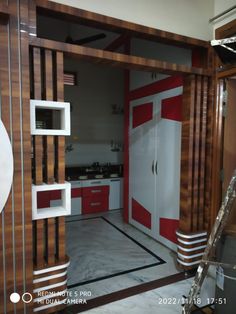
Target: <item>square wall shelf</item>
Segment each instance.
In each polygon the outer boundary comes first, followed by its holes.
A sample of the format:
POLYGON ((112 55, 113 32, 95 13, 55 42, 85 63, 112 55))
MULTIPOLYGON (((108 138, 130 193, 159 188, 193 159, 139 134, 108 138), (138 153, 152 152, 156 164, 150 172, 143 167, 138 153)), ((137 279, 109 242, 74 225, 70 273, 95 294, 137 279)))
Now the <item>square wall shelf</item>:
POLYGON ((66 183, 60 184, 52 184, 32 185, 32 219, 35 220, 47 218, 49 218, 61 216, 66 216, 71 214, 71 184, 67 182, 66 183), (48 207, 42 208, 38 208, 37 201, 38 199, 37 194, 40 192, 49 192, 51 191, 60 191, 62 200, 61 201, 61 205, 59 206, 48 207))
POLYGON ((71 132, 70 125, 71 125, 70 116, 70 103, 66 102, 47 101, 41 100, 30 100, 30 106, 31 128, 31 135, 52 135, 56 136, 58 135, 65 136, 69 136, 71 132))

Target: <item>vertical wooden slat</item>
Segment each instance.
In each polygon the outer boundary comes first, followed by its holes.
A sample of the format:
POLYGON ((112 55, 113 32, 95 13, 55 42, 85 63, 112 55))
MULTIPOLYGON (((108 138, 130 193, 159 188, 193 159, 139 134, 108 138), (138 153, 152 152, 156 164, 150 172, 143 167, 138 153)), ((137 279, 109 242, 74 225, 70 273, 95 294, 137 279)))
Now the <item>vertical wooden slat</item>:
MULTIPOLYGON (((45 255, 44 232, 44 220, 38 220, 33 223, 33 237, 34 241, 32 242, 37 246, 34 248, 35 256, 35 260, 36 264, 41 266, 45 264, 45 255)), ((37 186, 43 183, 43 137, 38 135, 34 137, 34 182, 37 186)), ((34 99, 38 99, 38 100, 42 99, 42 76, 41 69, 42 65, 41 58, 41 52, 40 48, 33 48, 32 55, 33 53, 33 77, 34 95, 34 99)))
MULTIPOLYGON (((57 164, 56 162, 57 182, 60 183, 64 183, 65 179, 65 137, 61 136, 57 136, 55 139, 56 149, 56 156, 57 164)), ((64 57, 62 52, 56 52, 56 60, 55 64, 56 68, 56 95, 57 101, 64 101, 64 57)), ((56 246, 57 250, 56 255, 59 260, 63 260, 65 257, 65 217, 58 217, 56 220, 56 234, 57 244, 56 246)))
MULTIPOLYGON (((54 175, 55 175, 54 166, 55 168, 55 153, 54 136, 45 136, 44 139, 45 162, 46 180, 46 184, 53 184, 55 181, 54 175)), ((45 100, 54 100, 54 90, 53 63, 54 65, 53 58, 53 53, 49 50, 44 50, 45 66, 44 70, 45 80, 45 100)), ((47 219, 47 225, 46 223, 47 229, 47 259, 49 266, 55 262, 55 249, 56 245, 55 240, 56 242, 55 235, 55 218, 47 219)), ((52 121, 52 116, 51 119, 52 121)))
POLYGON ((206 134, 207 127, 206 129, 207 119, 207 113, 208 91, 208 78, 204 76, 202 83, 202 92, 201 113, 201 139, 200 154, 199 185, 199 211, 198 226, 199 230, 205 230, 204 227, 204 214, 205 194, 205 182, 206 178, 205 174, 206 162, 206 138, 207 132, 206 134))
POLYGON ((46 100, 53 100, 53 66, 52 51, 49 50, 45 50, 45 69, 44 67, 45 75, 45 96, 46 100))
POLYGON ((194 74, 189 76, 185 77, 184 82, 183 98, 182 121, 182 128, 181 159, 181 178, 180 201, 180 227, 181 231, 186 232, 190 232, 192 224, 192 188, 193 166, 193 156, 194 134, 194 122, 195 88, 195 78, 194 74))
MULTIPOLYGON (((13 311, 14 307, 12 303, 8 302, 7 298, 13 286, 14 282, 14 277, 13 270, 14 266, 13 261, 13 234, 11 229, 13 224, 12 217, 12 192, 8 199, 0 218, 2 222, 1 234, 1 238, 2 246, 3 250, 0 251, 0 257, 3 262, 3 266, 0 274, 2 279, 1 284, 0 293, 3 298, 3 303, 1 303, 0 308, 2 305, 2 314, 4 311, 13 311)), ((10 102, 11 98, 9 81, 10 77, 9 68, 9 60, 8 55, 9 51, 8 42, 8 26, 0 23, 0 49, 1 55, 0 60, 1 98, 1 118, 5 126, 9 136, 11 139, 11 119, 10 102)))
MULTIPOLYGON (((32 292, 32 255, 31 198, 31 160, 30 156, 31 152, 29 108, 29 84, 28 65, 29 61, 28 54, 29 47, 28 42, 28 34, 25 26, 28 22, 28 3, 24 0, 19 1, 9 0, 8 7, 10 16, 5 25, 0 24, 0 38, 1 42, 0 47, 0 71, 1 81, 0 92, 2 111, 1 117, 6 127, 12 143, 14 162, 14 173, 12 190, 4 210, 0 218, 2 222, 0 233, 0 240, 2 244, 1 259, 5 267, 1 267, 1 279, 0 295, 5 297, 1 302, 1 313, 26 313, 26 305, 21 301, 16 304, 10 303, 10 294, 15 291, 22 295, 25 291, 32 292)), ((31 313, 31 304, 27 308, 27 313, 31 313)))
POLYGON ((34 183, 37 185, 39 185, 43 183, 43 137, 41 136, 34 136, 34 142, 33 140, 34 146, 34 183))
POLYGON ((199 165, 200 167, 199 161, 200 155, 199 157, 200 149, 200 135, 201 113, 201 77, 197 75, 196 82, 196 90, 195 88, 196 97, 194 107, 195 107, 194 128, 194 152, 193 159, 194 157, 193 174, 193 198, 192 219, 192 232, 196 232, 198 229, 198 221, 199 199, 199 165))
POLYGON ((44 151, 45 157, 44 155, 45 165, 45 180, 47 184, 52 184, 55 182, 54 175, 54 161, 55 163, 54 156, 55 152, 54 151, 54 137, 52 136, 45 136, 44 139, 44 151))
MULTIPOLYGON (((24 204, 24 219, 23 224, 24 232, 25 258, 24 266, 25 268, 24 278, 25 282, 23 292, 32 292, 33 288, 33 271, 32 248, 32 204, 31 193, 32 179, 31 174, 32 170, 31 157, 31 149, 30 118, 30 88, 29 65, 29 48, 28 44, 29 40, 29 36, 28 32, 20 31, 21 55, 21 84, 22 106, 22 121, 23 143, 23 170, 24 204)), ((20 0, 20 17, 22 30, 26 30, 24 28, 28 23, 29 14, 28 7, 28 0, 20 0)), ((26 305, 24 303, 24 313, 32 313, 33 303, 26 305)))
MULTIPOLYGON (((39 185, 43 183, 43 137, 41 136, 34 136, 34 178, 35 184, 39 185)), ((34 95, 34 99, 36 99, 40 100, 42 96, 42 91, 41 70, 41 58, 40 49, 38 48, 33 48, 33 75, 34 95)))

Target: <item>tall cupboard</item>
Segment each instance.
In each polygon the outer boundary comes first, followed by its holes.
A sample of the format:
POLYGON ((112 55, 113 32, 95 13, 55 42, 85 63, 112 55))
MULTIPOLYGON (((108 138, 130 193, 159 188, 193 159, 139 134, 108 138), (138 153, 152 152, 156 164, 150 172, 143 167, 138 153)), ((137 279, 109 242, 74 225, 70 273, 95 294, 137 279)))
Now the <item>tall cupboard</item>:
POLYGON ((140 230, 176 251, 176 237, 175 232, 178 227, 179 219, 180 170, 181 144, 181 119, 182 87, 177 87, 153 95, 140 98, 130 101, 129 153, 129 222, 140 230))

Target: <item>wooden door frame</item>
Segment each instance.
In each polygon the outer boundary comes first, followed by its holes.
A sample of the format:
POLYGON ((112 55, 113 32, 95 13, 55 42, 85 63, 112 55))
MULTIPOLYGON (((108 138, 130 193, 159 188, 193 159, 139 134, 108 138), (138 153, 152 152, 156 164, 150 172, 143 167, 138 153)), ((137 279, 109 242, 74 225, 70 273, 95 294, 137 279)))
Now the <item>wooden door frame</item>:
MULTIPOLYGON (((211 219, 210 227, 213 226, 216 217, 220 207, 222 199, 221 183, 221 172, 223 164, 223 137, 224 133, 223 122, 223 84, 224 84, 223 80, 231 76, 236 75, 236 65, 230 65, 226 66, 222 64, 217 57, 215 68, 216 68, 215 81, 215 91, 216 89, 215 98, 214 118, 213 141, 213 149, 212 172, 212 183, 211 206, 211 214, 210 221, 211 219)), ((216 39, 221 39, 229 37, 236 33, 236 19, 215 30, 215 35, 216 39)))

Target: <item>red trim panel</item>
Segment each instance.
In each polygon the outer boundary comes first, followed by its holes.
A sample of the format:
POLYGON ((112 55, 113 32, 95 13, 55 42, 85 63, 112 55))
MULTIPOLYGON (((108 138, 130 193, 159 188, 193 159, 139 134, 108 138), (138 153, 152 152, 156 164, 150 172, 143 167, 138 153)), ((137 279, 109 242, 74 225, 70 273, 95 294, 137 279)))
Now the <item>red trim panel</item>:
POLYGON ((82 195, 83 197, 87 197, 99 195, 109 195, 109 186, 94 186, 92 187, 86 187, 82 188, 82 195))
POLYGON ((148 103, 140 105, 134 107, 132 117, 133 115, 133 120, 132 127, 135 128, 153 119, 153 103, 148 103))
POLYGON ((82 198, 82 214, 94 213, 99 212, 108 211, 109 209, 109 200, 108 196, 104 195, 95 195, 97 196, 83 197, 82 198))
POLYGON ((150 229, 151 229, 151 213, 144 208, 144 207, 135 200, 132 197, 132 218, 141 224, 150 229))
POLYGON ((71 191, 71 198, 74 198, 81 197, 82 193, 82 188, 72 188, 71 191))
POLYGON ((182 86, 183 84, 183 77, 181 76, 172 76, 167 78, 160 80, 148 85, 146 85, 137 89, 130 91, 129 96, 129 100, 133 100, 141 98, 159 93, 164 91, 167 90, 182 86))
POLYGON ((46 208, 50 207, 50 192, 52 191, 40 191, 42 192, 37 192, 37 208, 46 208))
POLYGON ((169 240, 177 244, 176 230, 179 228, 179 220, 176 219, 160 218, 160 235, 169 240))
POLYGON ((169 98, 167 98, 162 100, 161 109, 161 117, 165 119, 175 120, 176 121, 182 121, 182 95, 178 95, 180 96, 176 96, 169 98))

